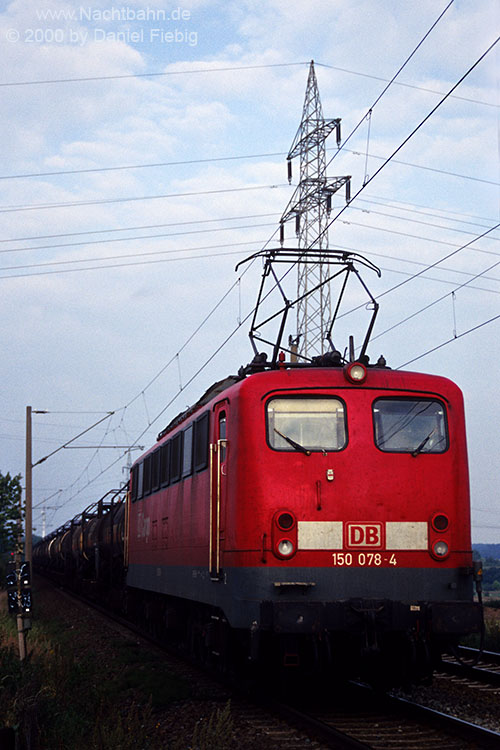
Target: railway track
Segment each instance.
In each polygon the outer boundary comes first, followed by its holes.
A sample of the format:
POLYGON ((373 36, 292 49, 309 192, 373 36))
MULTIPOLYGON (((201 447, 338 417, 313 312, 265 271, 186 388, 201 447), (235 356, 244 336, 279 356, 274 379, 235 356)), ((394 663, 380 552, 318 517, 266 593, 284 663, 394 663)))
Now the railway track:
POLYGON ((482 748, 500 748, 500 734, 449 715, 401 698, 377 695, 364 686, 350 686, 348 696, 344 693, 338 705, 333 708, 326 706, 319 708, 299 708, 289 705, 275 704, 275 711, 327 746, 339 750, 349 749, 370 750, 416 750, 435 749, 437 745, 442 750, 478 750, 482 748))
MULTIPOLYGON (((223 688, 219 681, 187 662, 181 673, 190 675, 206 695, 221 703, 231 697, 231 709, 237 725, 246 725, 255 732, 256 747, 287 748, 310 748, 314 750, 361 748, 373 750, 424 750, 438 745, 441 750, 477 750, 481 748, 500 748, 500 734, 484 729, 473 724, 400 698, 375 693, 364 686, 352 685, 338 693, 329 686, 316 690, 312 702, 310 695, 298 701, 283 703, 267 697, 259 686, 250 696, 225 683, 223 688)), ((161 647, 160 643, 121 618, 114 616, 98 605, 96 613, 110 621, 119 629, 128 629, 143 640, 161 647)), ((94 603, 76 597, 77 601, 88 607, 94 603)), ((76 598, 71 592, 58 592, 64 597, 76 598)), ((166 658, 173 657, 167 649, 166 658)))
POLYGON ((500 654, 495 652, 487 651, 479 652, 479 650, 467 647, 459 647, 458 654, 460 662, 454 656, 449 656, 443 657, 442 663, 442 667, 439 671, 443 674, 456 676, 462 679, 471 681, 500 688, 500 654))

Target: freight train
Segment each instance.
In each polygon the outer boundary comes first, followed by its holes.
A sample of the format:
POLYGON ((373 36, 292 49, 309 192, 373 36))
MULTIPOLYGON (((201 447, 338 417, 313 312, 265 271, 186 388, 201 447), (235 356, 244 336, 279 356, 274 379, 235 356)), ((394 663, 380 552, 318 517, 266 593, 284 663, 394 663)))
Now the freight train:
POLYGON ((242 662, 321 672, 334 678, 343 675, 382 679, 388 684, 428 679, 441 656, 464 636, 481 631, 482 607, 474 598, 475 569, 471 548, 469 487, 463 399, 459 387, 444 377, 389 369, 382 358, 374 367, 363 361, 342 362, 327 356, 307 365, 284 361, 284 354, 272 368, 261 360, 211 387, 194 406, 181 414, 160 433, 155 444, 133 464, 126 492, 111 493, 41 542, 34 551, 34 563, 41 572, 52 572, 68 584, 107 599, 162 637, 181 639, 197 657, 225 665, 242 662))

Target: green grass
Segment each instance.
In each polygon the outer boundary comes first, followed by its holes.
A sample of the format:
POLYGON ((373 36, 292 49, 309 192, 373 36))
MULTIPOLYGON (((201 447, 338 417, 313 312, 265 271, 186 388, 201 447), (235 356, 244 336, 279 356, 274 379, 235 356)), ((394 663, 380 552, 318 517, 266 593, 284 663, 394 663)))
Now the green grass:
POLYGON ((120 671, 115 680, 109 682, 105 691, 111 700, 124 695, 131 691, 150 696, 152 709, 165 707, 174 701, 184 699, 189 696, 189 688, 160 661, 155 653, 148 651, 134 643, 126 641, 117 645, 116 664, 120 671))
POLYGON ((231 711, 230 701, 228 701, 222 709, 214 709, 207 721, 197 723, 194 729, 191 742, 191 747, 200 750, 226 750, 233 745, 233 722, 231 711))
POLYGON ((120 636, 114 636, 114 648, 105 650, 103 654, 75 649, 79 637, 78 624, 69 627, 55 616, 49 616, 45 613, 35 620, 28 635, 29 657, 21 664, 18 657, 17 646, 16 618, 0 614, 0 726, 12 726, 18 733, 19 750, 29 747, 29 734, 38 736, 39 747, 55 750, 128 750, 149 748, 155 710, 188 696, 189 688, 180 678, 173 674, 156 654, 120 636))

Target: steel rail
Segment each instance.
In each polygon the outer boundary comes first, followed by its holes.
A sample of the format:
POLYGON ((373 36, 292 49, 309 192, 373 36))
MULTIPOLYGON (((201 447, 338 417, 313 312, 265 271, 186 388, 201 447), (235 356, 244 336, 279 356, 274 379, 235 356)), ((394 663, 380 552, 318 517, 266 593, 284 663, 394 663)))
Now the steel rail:
POLYGON ((488 651, 483 651, 478 662, 475 663, 478 654, 478 650, 473 648, 460 646, 458 649, 458 655, 463 661, 459 662, 451 655, 442 659, 439 671, 443 673, 465 678, 481 683, 496 686, 500 686, 500 653, 488 651), (471 665, 467 664, 466 659, 471 659, 471 665))

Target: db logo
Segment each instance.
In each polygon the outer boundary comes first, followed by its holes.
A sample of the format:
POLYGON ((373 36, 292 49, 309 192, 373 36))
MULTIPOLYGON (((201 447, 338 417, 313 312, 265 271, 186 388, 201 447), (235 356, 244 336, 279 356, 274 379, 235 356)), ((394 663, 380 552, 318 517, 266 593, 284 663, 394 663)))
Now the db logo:
POLYGON ((382 548, 382 523, 348 523, 346 526, 346 546, 350 548, 357 547, 382 548))

